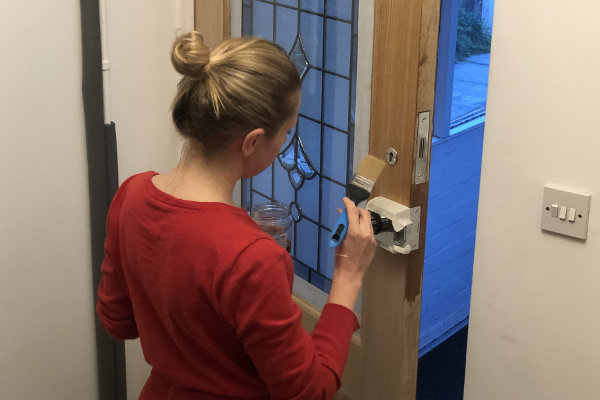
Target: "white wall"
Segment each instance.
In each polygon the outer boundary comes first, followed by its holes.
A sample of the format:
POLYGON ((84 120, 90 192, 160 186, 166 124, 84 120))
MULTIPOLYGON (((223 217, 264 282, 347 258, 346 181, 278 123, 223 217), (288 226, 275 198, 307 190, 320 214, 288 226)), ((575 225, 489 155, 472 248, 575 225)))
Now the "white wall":
POLYGON ((85 150, 85 135, 81 91, 81 45, 79 1, 75 0, 59 0, 52 2, 36 2, 35 6, 22 2, 3 2, 0 14, 0 39, 2 54, 0 81, 0 114, 2 143, 0 147, 0 186, 2 190, 0 201, 0 322, 0 397, 4 399, 33 400, 85 400, 98 398, 94 329, 87 170, 85 150))
POLYGON ((597 118, 600 107, 598 69, 600 62, 600 3, 594 0, 581 0, 576 6, 557 0, 507 0, 496 3, 490 73, 487 121, 485 135, 466 375, 465 400, 600 399, 600 310, 600 215, 600 185, 598 159, 600 136, 597 131, 597 118), (553 184, 592 194, 589 235, 585 242, 543 232, 539 229, 543 184, 553 184))
MULTIPOLYGON (((108 58, 110 62, 110 115, 116 126, 120 183, 134 173, 150 170, 165 172, 173 167, 179 159, 181 142, 172 124, 169 108, 180 77, 174 70, 170 61, 171 46, 176 36, 176 28, 191 29, 193 24, 192 0, 180 0, 165 2, 151 2, 140 0, 130 1, 106 0, 108 58)), ((129 399, 136 399, 150 372, 150 368, 143 358, 139 341, 129 341, 125 344, 127 368, 127 390, 129 399)))

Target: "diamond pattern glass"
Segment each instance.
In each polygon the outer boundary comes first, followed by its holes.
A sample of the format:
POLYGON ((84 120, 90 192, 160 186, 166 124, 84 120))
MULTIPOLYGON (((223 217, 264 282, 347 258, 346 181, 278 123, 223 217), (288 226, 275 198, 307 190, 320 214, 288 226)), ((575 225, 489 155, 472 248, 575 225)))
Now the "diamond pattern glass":
POLYGON ((305 52, 302 37, 298 34, 295 41, 292 49, 289 55, 297 70, 301 80, 303 80, 309 67, 309 62, 305 52))

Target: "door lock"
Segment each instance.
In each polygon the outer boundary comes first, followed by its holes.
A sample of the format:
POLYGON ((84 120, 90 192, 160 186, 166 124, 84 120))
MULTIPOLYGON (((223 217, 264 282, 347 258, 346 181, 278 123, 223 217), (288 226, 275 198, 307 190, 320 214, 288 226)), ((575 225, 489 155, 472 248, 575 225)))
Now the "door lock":
POLYGON ((419 248, 419 239, 420 217, 421 206, 410 208, 383 197, 377 197, 372 199, 367 203, 366 209, 370 211, 376 240, 379 246, 392 253, 407 254, 419 248))

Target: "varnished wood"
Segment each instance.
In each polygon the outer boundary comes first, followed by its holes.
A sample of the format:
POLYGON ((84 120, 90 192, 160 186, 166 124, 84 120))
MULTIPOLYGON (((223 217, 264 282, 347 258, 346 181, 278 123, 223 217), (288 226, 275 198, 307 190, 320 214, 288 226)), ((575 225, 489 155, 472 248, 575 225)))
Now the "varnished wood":
POLYGON ((231 37, 231 7, 230 0, 194 0, 194 12, 195 30, 199 32, 203 35, 206 44, 211 48, 224 39, 231 37))

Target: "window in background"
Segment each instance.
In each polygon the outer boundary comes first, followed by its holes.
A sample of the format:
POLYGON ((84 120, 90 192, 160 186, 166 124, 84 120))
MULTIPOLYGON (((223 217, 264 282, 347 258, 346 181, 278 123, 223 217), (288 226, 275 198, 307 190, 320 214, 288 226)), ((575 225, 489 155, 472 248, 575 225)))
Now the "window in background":
POLYGON ((439 45, 434 132, 435 138, 444 138, 471 126, 484 123, 485 119, 491 40, 494 0, 442 0, 439 45))

